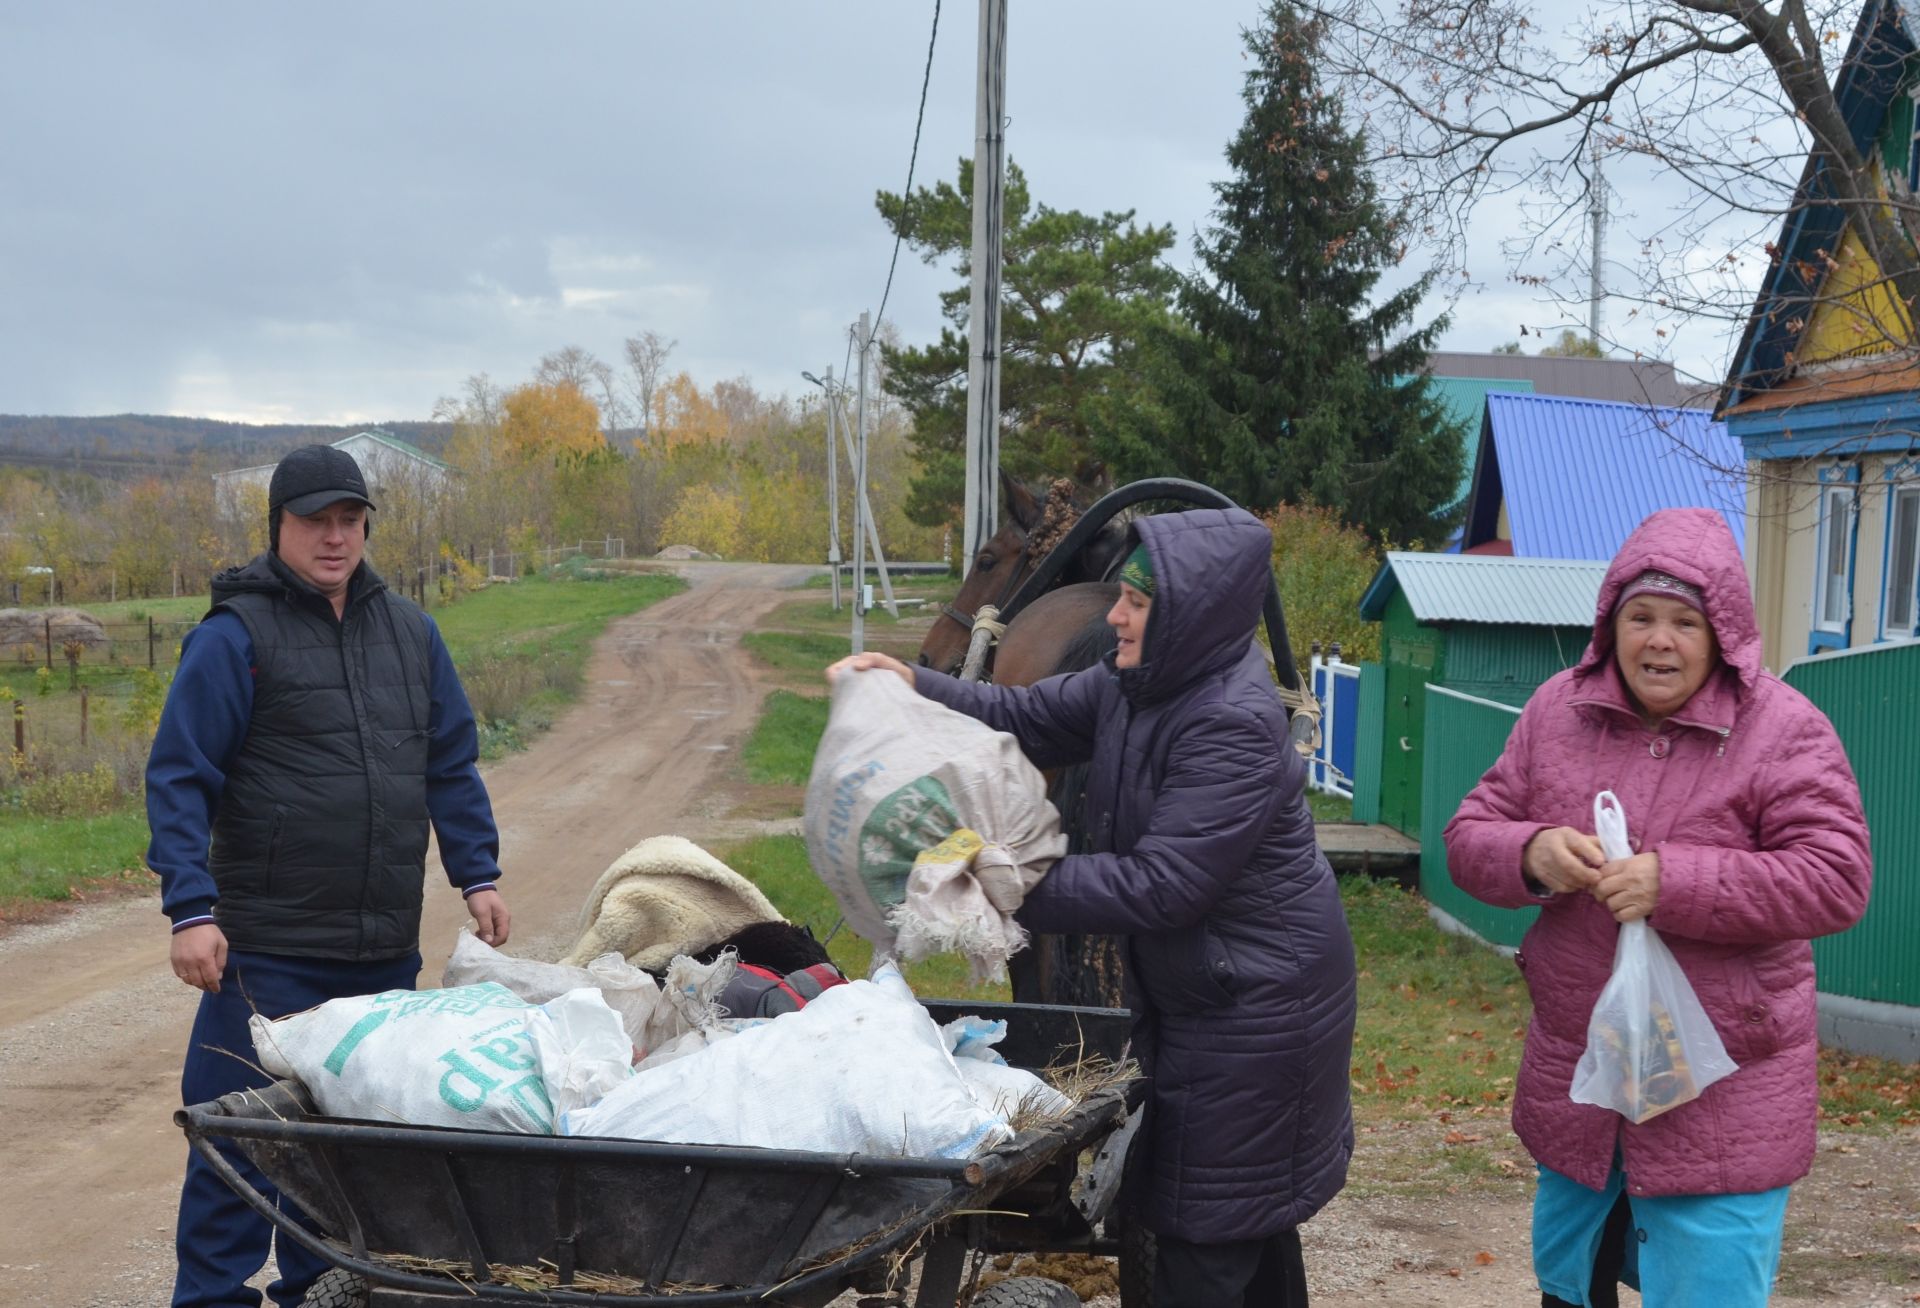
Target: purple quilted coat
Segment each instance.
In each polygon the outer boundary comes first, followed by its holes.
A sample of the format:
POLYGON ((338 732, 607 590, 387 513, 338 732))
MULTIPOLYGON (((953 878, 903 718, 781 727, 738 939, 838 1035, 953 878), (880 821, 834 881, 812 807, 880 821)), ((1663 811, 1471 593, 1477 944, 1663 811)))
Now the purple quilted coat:
POLYGON ((1354 952, 1333 875, 1318 848, 1303 792, 1305 776, 1262 652, 1250 643, 1270 578, 1271 535, 1243 511, 1198 510, 1144 518, 1137 527, 1154 563, 1156 590, 1140 666, 1116 671, 1111 662, 1021 688, 973 685, 919 669, 916 682, 925 695, 1012 734, 1042 768, 1090 760, 1085 806, 1092 852, 1062 858, 1028 898, 1018 918, 1030 931, 1125 935, 1129 1003, 1137 1018, 1134 1048, 1151 1080, 1150 1115, 1135 1148, 1150 1151, 1129 1170, 1130 1201, 1156 1233, 1200 1243, 1260 1238, 1301 1224, 1341 1190, 1353 1146, 1348 1080, 1356 1002, 1354 952))
POLYGON ((1817 1101, 1814 967, 1809 939, 1850 927, 1866 909, 1871 875, 1868 835, 1855 780, 1833 726, 1810 702, 1764 669, 1748 583, 1735 541, 1717 512, 1688 509, 1655 512, 1628 539, 1609 569, 1599 596, 1593 642, 1577 666, 1550 679, 1528 702, 1501 757, 1466 799, 1444 833, 1449 867, 1458 886, 1487 903, 1509 907, 1538 903, 1522 880, 1522 852, 1535 832, 1562 824, 1591 833, 1593 796, 1607 788, 1621 797, 1636 850, 1659 852, 1661 885, 1650 922, 1676 956, 1740 1070, 1708 1088, 1700 1098, 1636 1127, 1612 1111, 1572 1102, 1568 1092, 1592 1008, 1610 972, 1618 929, 1607 910, 1587 894, 1558 895, 1545 902, 1519 953, 1534 1005, 1515 1096, 1513 1122, 1522 1141, 1539 1162, 1591 1188, 1602 1188, 1617 1148, 1633 1194, 1662 1195, 1754 1192, 1785 1185, 1807 1174, 1815 1147, 1817 1101), (1724 663, 1657 734, 1644 727, 1616 669, 1609 616, 1624 585, 1649 568, 1700 586, 1724 663))

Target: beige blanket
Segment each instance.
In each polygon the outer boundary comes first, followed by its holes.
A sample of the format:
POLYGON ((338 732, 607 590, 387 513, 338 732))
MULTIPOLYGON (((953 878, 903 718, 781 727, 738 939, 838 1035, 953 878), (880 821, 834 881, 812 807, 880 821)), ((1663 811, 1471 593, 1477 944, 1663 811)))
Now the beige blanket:
POLYGON ((784 920, 758 887, 692 842, 677 836, 656 836, 640 842, 615 861, 599 878, 582 910, 580 938, 561 962, 578 967, 606 952, 619 952, 635 965, 657 971, 665 967, 675 955, 701 949, 755 922, 784 920))

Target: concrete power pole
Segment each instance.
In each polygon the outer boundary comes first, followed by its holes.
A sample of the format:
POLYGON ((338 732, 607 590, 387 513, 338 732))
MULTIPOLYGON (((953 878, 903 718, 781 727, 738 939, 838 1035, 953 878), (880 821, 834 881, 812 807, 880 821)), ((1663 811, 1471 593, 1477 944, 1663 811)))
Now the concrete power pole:
POLYGON ((829 523, 829 547, 828 558, 833 612, 839 613, 841 605, 840 567, 842 556, 838 522, 837 449, 837 416, 838 405, 834 390, 834 371, 830 366, 826 369, 827 429, 827 492, 829 523))
POLYGON ((964 573, 980 546, 997 531, 999 446, 1001 233, 1003 219, 1004 163, 1006 0, 980 0, 979 63, 976 109, 976 149, 973 174, 968 388, 965 434, 965 496, 962 569, 964 573))
POLYGON ((869 313, 863 312, 859 318, 857 348, 859 357, 856 418, 854 529, 851 652, 858 653, 864 650, 866 508, 867 438, 867 394, 868 355, 870 350, 869 313))

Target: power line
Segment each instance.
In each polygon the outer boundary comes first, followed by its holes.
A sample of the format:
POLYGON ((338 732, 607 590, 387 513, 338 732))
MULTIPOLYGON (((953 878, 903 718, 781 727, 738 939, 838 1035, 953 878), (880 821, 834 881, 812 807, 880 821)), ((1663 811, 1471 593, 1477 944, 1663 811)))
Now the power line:
POLYGON ((912 186, 933 61, 942 0, 935 0, 927 54, 905 189, 902 194, 902 210, 879 310, 874 315, 868 341, 862 343, 863 349, 870 347, 872 334, 877 332, 884 315, 897 265, 898 256, 911 213, 912 186))

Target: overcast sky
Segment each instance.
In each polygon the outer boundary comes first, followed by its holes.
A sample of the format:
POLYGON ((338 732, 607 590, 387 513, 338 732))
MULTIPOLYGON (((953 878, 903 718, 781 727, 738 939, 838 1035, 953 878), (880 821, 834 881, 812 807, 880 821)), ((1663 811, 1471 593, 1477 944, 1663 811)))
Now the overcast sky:
MULTIPOLYGON (((7 6, 0 27, 8 70, 0 82, 0 413, 171 413, 259 421, 363 422, 424 416, 472 372, 517 384, 547 350, 574 343, 616 362, 623 338, 649 328, 680 342, 671 362, 704 383, 744 374, 765 391, 800 391, 799 371, 841 364, 847 323, 879 303, 892 244, 872 198, 905 182, 933 0, 667 0, 287 5, 106 1, 7 6)), ((1128 209, 1181 234, 1175 265, 1191 266, 1189 237, 1206 223, 1227 142, 1241 121, 1242 28, 1258 15, 1256 0, 1011 0, 1007 142, 1038 200, 1059 208, 1128 209)), ((916 180, 948 179, 973 144, 976 3, 944 0, 916 180)), ((1490 287, 1456 305, 1447 348, 1490 349, 1554 312, 1508 284, 1492 239, 1477 273, 1490 287)), ((907 342, 929 340, 939 329, 936 293, 954 279, 904 252, 886 314, 907 342)), ((1712 376, 1724 364, 1725 343, 1687 341, 1680 362, 1712 376)))

